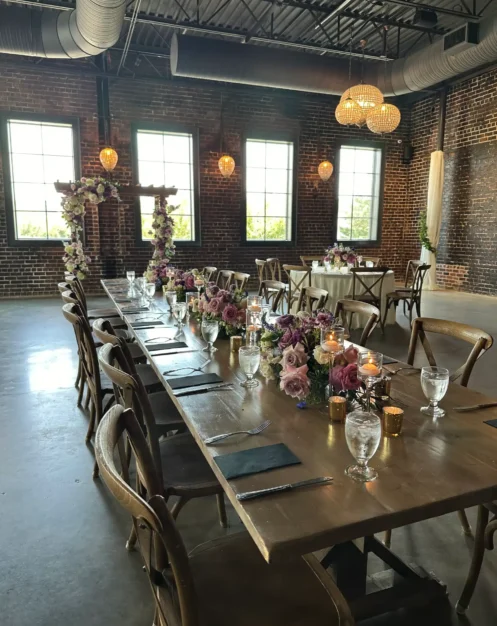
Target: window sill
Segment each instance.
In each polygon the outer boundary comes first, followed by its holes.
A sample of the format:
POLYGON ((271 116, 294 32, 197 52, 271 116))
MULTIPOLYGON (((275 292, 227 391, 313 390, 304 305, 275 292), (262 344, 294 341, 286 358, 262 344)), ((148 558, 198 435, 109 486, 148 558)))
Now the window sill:
POLYGON ((60 248, 67 244, 66 243, 70 241, 70 237, 64 239, 53 239, 49 240, 43 239, 9 239, 8 243, 9 247, 27 248, 36 248, 45 247, 60 248))
POLYGON ((241 246, 254 247, 282 247, 291 248, 295 247, 295 241, 267 240, 245 240, 241 242, 241 246))
POLYGON ((340 240, 334 239, 336 243, 355 248, 377 248, 381 247, 381 240, 372 240, 364 241, 366 240, 354 241, 350 241, 340 240))

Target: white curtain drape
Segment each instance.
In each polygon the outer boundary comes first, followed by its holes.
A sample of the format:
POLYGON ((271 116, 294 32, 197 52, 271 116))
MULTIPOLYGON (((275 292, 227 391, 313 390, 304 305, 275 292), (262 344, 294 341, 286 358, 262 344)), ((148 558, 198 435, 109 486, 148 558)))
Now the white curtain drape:
MULTIPOLYGON (((436 249, 439 243, 442 211, 442 198, 444 178, 444 151, 438 150, 431 154, 430 168, 427 201, 427 231, 430 241, 436 249)), ((436 255, 422 247, 421 258, 423 263, 431 264, 431 268, 425 277, 424 289, 433 290, 437 288, 436 281, 436 255)))

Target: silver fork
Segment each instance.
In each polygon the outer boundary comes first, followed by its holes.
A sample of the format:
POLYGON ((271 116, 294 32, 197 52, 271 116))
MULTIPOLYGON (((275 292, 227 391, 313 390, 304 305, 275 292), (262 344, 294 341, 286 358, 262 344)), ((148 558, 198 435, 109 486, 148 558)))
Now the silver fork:
POLYGON ((169 370, 162 372, 162 375, 168 375, 175 374, 178 372, 186 370, 190 371, 191 373, 198 372, 202 372, 203 368, 204 368, 213 360, 209 359, 208 358, 203 364, 198 367, 186 367, 175 369, 169 370))
POLYGON ((413 370, 413 374, 414 372, 415 371, 421 371, 420 369, 412 366, 409 366, 401 367, 395 370, 391 370, 387 368, 384 365, 384 369, 388 372, 390 376, 393 376, 399 373, 400 371, 405 370, 413 370))
POLYGON ((268 419, 258 426, 252 429, 248 430, 236 431, 229 433, 222 434, 205 439, 204 443, 208 445, 221 441, 228 437, 239 434, 256 435, 260 433, 268 427, 271 423, 268 419))

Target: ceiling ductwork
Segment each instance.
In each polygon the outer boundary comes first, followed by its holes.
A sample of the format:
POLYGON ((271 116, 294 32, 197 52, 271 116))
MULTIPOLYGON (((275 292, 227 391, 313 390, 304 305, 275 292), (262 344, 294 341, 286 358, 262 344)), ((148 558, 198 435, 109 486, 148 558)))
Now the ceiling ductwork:
POLYGON ((126 0, 76 0, 76 9, 69 11, 38 10, 34 8, 0 5, 0 52, 14 54, 50 58, 78 58, 97 55, 114 45, 118 41, 124 18, 126 7, 126 0))
MULTIPOLYGON (((332 59, 317 55, 283 51, 278 49, 184 35, 174 34, 171 47, 171 72, 175 76, 220 81, 335 95, 341 95, 349 85, 348 62, 341 59, 332 59)), ((386 71, 383 63, 365 65, 364 81, 379 87, 385 96, 400 95, 423 90, 439 83, 497 60, 497 16, 494 12, 479 25, 479 44, 457 53, 444 51, 444 38, 440 39, 430 45, 393 62, 387 62, 386 71)), ((359 76, 352 76, 353 83, 359 82, 359 76)), ((359 70, 359 64, 354 62, 355 69, 359 70)))

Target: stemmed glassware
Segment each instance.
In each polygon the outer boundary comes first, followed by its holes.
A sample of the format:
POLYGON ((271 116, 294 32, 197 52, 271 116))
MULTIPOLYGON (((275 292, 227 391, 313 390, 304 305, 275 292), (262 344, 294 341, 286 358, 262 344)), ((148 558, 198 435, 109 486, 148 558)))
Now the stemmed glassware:
POLYGON ((251 346, 256 346, 257 344, 258 333, 262 327, 262 314, 260 306, 257 310, 252 310, 247 307, 246 316, 246 326, 247 344, 251 346))
POLYGON ((369 412, 371 405, 371 392, 374 385, 381 380, 382 374, 383 356, 381 353, 370 351, 364 352, 358 354, 358 377, 366 384, 366 411, 369 412))
POLYGON ((251 388, 259 386, 259 381, 253 377, 258 370, 261 358, 261 351, 259 346, 253 345, 239 347, 239 360, 241 368, 247 378, 241 385, 247 388, 251 388))
POLYGON ((348 467, 345 471, 346 475, 359 482, 368 482, 376 479, 378 475, 376 470, 368 466, 368 462, 374 455, 379 445, 381 437, 381 421, 379 417, 373 413, 357 410, 347 415, 345 422, 345 434, 347 443, 349 450, 357 463, 348 467))
POLYGON ((448 369, 440 367, 433 367, 427 366, 422 368, 421 375, 421 386, 426 397, 429 401, 429 405, 421 408, 421 412, 432 417, 444 417, 445 411, 437 404, 442 400, 446 393, 449 381, 449 373, 448 369))
POLYGON ((177 299, 177 292, 174 290, 168 290, 164 292, 165 294, 166 300, 169 306, 169 312, 171 316, 173 312, 172 308, 175 303, 176 305, 177 299))
POLYGON ((145 292, 146 278, 142 276, 135 279, 134 284, 138 290, 139 292, 143 293, 145 292))
POLYGON ((197 288, 198 294, 198 298, 200 299, 201 292, 201 288, 204 286, 205 282, 205 281, 201 276, 197 276, 199 277, 196 277, 194 283, 197 288))
POLYGON ((314 260, 312 262, 312 270, 316 271, 315 270, 319 267, 319 261, 315 260, 314 260))
POLYGON ((186 302, 175 302, 172 307, 172 312, 174 317, 177 322, 178 327, 178 331, 175 336, 177 337, 181 335, 184 326, 183 321, 185 317, 187 309, 186 302))
POLYGON ((208 345, 202 351, 214 352, 218 350, 213 345, 217 338, 219 330, 219 322, 215 320, 210 320, 205 318, 202 319, 201 328, 202 336, 204 340, 208 345))
POLYGON ((334 366, 335 358, 344 351, 345 329, 339 325, 326 328, 322 328, 321 331, 320 345, 322 350, 327 353, 331 354, 329 365, 330 372, 334 366))
POLYGON ((126 277, 130 285, 130 287, 132 286, 135 279, 135 271, 126 271, 126 277))

